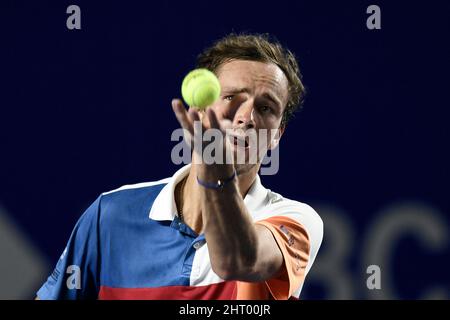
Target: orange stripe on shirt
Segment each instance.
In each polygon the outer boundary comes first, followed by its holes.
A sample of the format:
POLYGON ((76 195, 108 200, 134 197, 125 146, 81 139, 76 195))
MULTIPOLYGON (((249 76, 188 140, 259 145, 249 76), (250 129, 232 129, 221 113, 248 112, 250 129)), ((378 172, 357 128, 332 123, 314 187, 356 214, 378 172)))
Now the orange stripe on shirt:
POLYGON ((267 299, 285 300, 290 298, 295 290, 296 291, 304 280, 306 267, 309 259, 310 245, 308 234, 303 225, 292 219, 284 216, 275 216, 255 223, 266 226, 273 235, 282 253, 284 261, 283 269, 276 277, 263 282, 256 283, 244 282, 238 282, 236 287, 237 293, 236 295, 238 300, 245 300, 250 299, 254 300, 267 299))

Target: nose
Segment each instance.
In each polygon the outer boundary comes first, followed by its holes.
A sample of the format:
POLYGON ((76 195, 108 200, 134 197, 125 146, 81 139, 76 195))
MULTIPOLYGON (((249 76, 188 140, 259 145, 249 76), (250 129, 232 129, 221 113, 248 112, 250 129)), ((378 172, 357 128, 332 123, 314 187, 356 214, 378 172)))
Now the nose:
POLYGON ((236 113, 234 119, 234 124, 246 130, 249 129, 255 128, 255 122, 253 116, 253 114, 254 106, 251 98, 240 105, 239 108, 236 113))

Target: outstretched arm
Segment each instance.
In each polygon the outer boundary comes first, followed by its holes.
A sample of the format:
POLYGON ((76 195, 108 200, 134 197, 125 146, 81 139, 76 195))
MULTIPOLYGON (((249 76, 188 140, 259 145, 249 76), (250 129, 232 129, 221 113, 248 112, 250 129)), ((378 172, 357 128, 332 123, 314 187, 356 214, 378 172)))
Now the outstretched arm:
MULTIPOLYGON (((283 256, 271 232, 265 226, 254 224, 241 196, 236 178, 220 189, 214 189, 200 186, 200 198, 205 237, 207 241, 212 268, 220 277, 226 280, 256 281, 263 281, 274 277, 283 265, 283 256)), ((233 164, 206 164, 203 160, 202 164, 195 164, 198 178, 209 183, 213 183, 233 176, 234 170, 233 164)), ((199 113, 192 108, 188 112, 180 100, 173 100, 172 104, 174 112, 181 126, 193 137, 195 136, 194 127, 194 121, 200 121, 199 113)), ((202 123, 202 131, 212 128, 220 130, 224 133, 224 125, 219 122, 216 115, 212 109, 207 109, 204 115, 208 119, 202 123)))

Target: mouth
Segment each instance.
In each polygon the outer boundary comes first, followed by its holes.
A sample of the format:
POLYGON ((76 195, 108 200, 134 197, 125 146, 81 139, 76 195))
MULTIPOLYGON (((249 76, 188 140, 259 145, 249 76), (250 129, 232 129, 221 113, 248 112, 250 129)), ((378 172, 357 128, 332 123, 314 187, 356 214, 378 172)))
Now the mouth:
POLYGON ((249 138, 248 136, 231 136, 230 138, 231 142, 235 148, 242 148, 247 149, 250 147, 249 138))

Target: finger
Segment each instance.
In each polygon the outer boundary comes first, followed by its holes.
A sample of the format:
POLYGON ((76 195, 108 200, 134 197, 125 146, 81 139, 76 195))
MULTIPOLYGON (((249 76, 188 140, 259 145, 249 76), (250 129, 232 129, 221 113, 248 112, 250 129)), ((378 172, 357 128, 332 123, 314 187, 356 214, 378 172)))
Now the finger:
POLYGON ((181 100, 179 99, 173 99, 172 102, 172 107, 177 119, 181 126, 184 132, 184 139, 188 146, 192 147, 193 136, 194 134, 194 129, 192 124, 189 119, 187 111, 184 106, 181 100))
POLYGON ((231 121, 228 119, 224 119, 220 121, 220 125, 223 131, 226 131, 228 129, 232 129, 233 125, 232 126, 232 121, 231 121))
POLYGON ((194 108, 190 108, 188 112, 188 116, 193 126, 194 137, 196 134, 200 134, 201 135, 205 130, 204 126, 203 126, 199 112, 195 109, 194 108))
POLYGON ((172 108, 179 123, 180 123, 181 127, 187 130, 192 134, 193 134, 193 126, 189 119, 188 114, 188 113, 181 100, 179 99, 173 99, 172 102, 172 108))
POLYGON ((211 128, 217 129, 221 130, 221 126, 214 111, 212 109, 208 108, 206 111, 206 112, 210 125, 211 128))
POLYGON ((208 120, 205 116, 205 114, 200 112, 197 110, 193 108, 191 108, 188 113, 189 115, 189 117, 192 122, 196 121, 200 123, 201 123, 201 127, 204 133, 208 128, 208 120))
POLYGON ((197 121, 201 121, 200 116, 197 110, 193 108, 190 108, 188 111, 188 116, 189 118, 192 122, 197 121))

